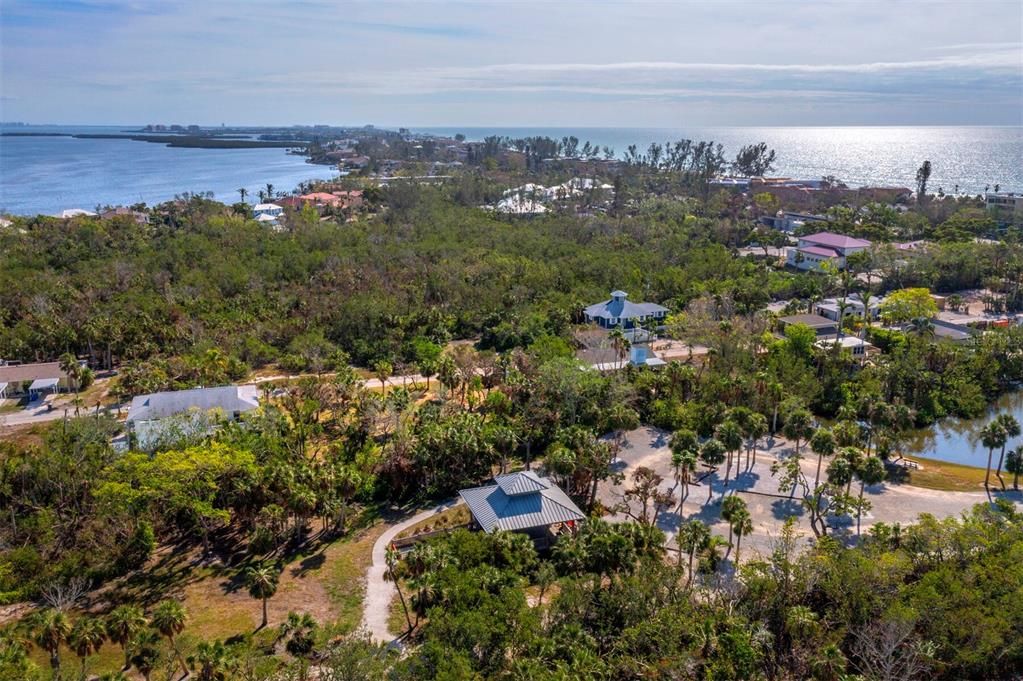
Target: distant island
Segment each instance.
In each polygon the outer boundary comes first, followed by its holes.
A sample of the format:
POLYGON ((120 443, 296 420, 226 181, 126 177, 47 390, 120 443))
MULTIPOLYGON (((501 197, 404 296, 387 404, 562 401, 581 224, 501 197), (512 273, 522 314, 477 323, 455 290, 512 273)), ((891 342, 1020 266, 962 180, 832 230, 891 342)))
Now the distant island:
MULTIPOLYGON (((311 163, 334 165, 335 161, 326 157, 325 148, 335 140, 372 131, 377 137, 399 134, 378 130, 370 126, 359 128, 348 128, 323 125, 279 127, 236 127, 202 128, 196 125, 175 125, 149 124, 143 128, 135 130, 126 130, 120 133, 81 133, 38 131, 0 131, 0 137, 68 137, 78 139, 126 139, 134 141, 163 144, 169 147, 186 148, 217 149, 284 148, 302 150, 295 152, 308 156, 311 163)), ((24 127, 26 124, 4 123, 5 126, 24 127)))

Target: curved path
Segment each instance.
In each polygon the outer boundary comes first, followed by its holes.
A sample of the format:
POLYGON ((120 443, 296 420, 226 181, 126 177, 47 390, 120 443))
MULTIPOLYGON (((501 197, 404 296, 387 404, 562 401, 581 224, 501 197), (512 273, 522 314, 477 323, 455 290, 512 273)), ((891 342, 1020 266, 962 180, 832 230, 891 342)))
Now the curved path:
POLYGON ((389 528, 375 542, 372 553, 372 564, 367 572, 362 624, 374 640, 393 643, 396 639, 390 632, 387 624, 390 612, 390 605, 396 593, 394 584, 385 577, 387 569, 386 556, 388 546, 400 532, 441 512, 458 504, 461 500, 456 497, 433 508, 419 513, 389 528))

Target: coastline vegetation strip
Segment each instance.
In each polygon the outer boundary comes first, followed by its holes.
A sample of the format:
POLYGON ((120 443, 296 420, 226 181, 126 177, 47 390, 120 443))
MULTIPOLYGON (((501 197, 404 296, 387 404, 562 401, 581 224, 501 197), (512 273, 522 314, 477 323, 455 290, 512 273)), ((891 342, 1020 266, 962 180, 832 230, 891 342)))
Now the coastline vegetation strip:
POLYGON ((297 140, 259 140, 234 137, 230 138, 199 136, 184 136, 163 134, 159 135, 129 135, 110 133, 39 133, 3 132, 0 136, 9 137, 71 137, 77 139, 125 139, 136 141, 164 144, 171 147, 219 149, 270 148, 285 148, 302 147, 309 142, 297 140))

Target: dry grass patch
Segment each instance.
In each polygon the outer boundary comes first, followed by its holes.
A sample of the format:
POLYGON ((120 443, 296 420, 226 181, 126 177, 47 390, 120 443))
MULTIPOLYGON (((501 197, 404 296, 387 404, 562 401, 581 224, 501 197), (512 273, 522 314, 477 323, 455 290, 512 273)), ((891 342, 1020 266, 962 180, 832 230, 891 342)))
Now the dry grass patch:
POLYGON ((337 633, 344 634, 356 630, 361 623, 363 603, 366 588, 365 581, 367 571, 372 563, 372 551, 374 543, 387 528, 386 523, 376 523, 370 527, 359 532, 349 539, 342 540, 331 545, 324 551, 326 557, 325 566, 317 577, 328 598, 332 611, 333 626, 337 633))
MULTIPOLYGON (((919 487, 944 491, 959 491, 974 492, 983 491, 983 486, 985 475, 985 469, 918 457, 912 458, 920 464, 920 469, 905 468, 904 476, 900 481, 919 487)), ((997 480, 992 472, 991 478, 997 485, 997 480)))

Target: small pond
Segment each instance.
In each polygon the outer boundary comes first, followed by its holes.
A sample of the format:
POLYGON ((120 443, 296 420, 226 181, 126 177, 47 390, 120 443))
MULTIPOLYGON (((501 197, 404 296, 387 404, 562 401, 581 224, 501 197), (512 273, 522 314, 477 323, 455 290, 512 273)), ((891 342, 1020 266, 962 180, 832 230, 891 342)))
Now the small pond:
MULTIPOLYGON (((914 430, 910 435, 905 451, 907 455, 923 457, 947 462, 984 468, 987 461, 987 450, 980 444, 980 430, 997 415, 1003 413, 1010 413, 1023 425, 1023 390, 1006 393, 994 402, 985 414, 975 419, 946 418, 929 427, 914 430)), ((1006 448, 1016 447, 1023 443, 1023 437, 1010 440, 1006 448)), ((999 457, 996 449, 994 456, 994 462, 999 457)))

